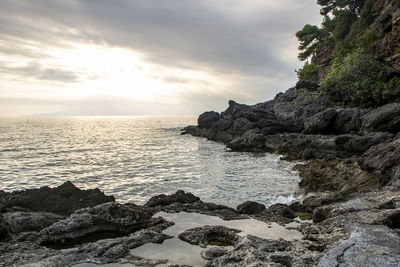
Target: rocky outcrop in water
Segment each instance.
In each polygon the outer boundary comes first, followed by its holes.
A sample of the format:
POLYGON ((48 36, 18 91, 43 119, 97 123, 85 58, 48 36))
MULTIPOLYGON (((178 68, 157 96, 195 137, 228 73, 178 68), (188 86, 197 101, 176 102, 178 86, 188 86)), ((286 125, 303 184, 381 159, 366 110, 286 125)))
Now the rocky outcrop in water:
POLYGON ((0 191, 0 209, 7 211, 23 210, 24 211, 44 211, 64 215, 68 215, 80 208, 92 207, 103 203, 116 201, 113 196, 107 196, 98 189, 81 190, 68 181, 61 185, 54 188, 44 187, 37 189, 32 189, 21 191, 16 191, 11 193, 0 191))

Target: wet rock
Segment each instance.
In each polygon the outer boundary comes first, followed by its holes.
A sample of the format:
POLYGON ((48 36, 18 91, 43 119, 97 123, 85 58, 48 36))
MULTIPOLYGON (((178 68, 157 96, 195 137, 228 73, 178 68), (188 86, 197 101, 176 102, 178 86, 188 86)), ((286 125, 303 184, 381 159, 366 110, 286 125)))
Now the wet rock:
POLYGON ((314 115, 307 119, 304 123, 304 132, 309 134, 313 134, 324 133, 332 132, 333 130, 331 125, 333 121, 337 114, 336 110, 332 108, 328 108, 314 115))
POLYGON ((39 232, 40 236, 38 242, 46 245, 59 244, 80 243, 85 242, 86 239, 95 238, 98 236, 107 235, 115 236, 129 234, 138 230, 154 226, 158 224, 162 224, 167 222, 162 218, 152 218, 153 212, 146 208, 130 206, 117 203, 106 203, 94 207, 82 209, 77 211, 65 220, 59 221, 44 229, 39 232))
POLYGON ((160 243, 171 237, 149 228, 148 230, 143 230, 125 237, 102 240, 88 244, 82 245, 74 249, 64 250, 56 250, 41 246, 34 242, 0 243, 0 261, 3 266, 69 266, 80 263, 88 263, 101 264, 123 262, 139 263, 141 261, 138 258, 131 255, 130 250, 144 244, 152 242, 155 243, 160 243))
POLYGON ((211 127, 214 123, 218 121, 220 117, 220 114, 216 112, 212 111, 208 112, 206 112, 200 115, 198 119, 198 127, 201 128, 207 128, 211 127))
POLYGON ((60 186, 54 188, 44 187, 37 189, 30 189, 22 191, 17 191, 0 195, 0 206, 7 210, 15 206, 21 207, 33 211, 41 211, 55 213, 63 215, 68 215, 72 213, 76 210, 82 208, 95 206, 103 203, 116 201, 113 196, 107 196, 98 189, 81 190, 68 181, 60 186))
POLYGON ((17 234, 23 232, 35 231, 39 231, 47 227, 60 220, 64 219, 64 217, 56 214, 41 212, 9 212, 4 214, 5 219, 8 225, 10 230, 13 234, 17 234))
POLYGON ((5 241, 11 238, 10 237, 8 226, 3 218, 3 214, 0 213, 0 241, 5 241))
POLYGON ((186 192, 182 190, 178 190, 177 192, 171 195, 167 195, 163 194, 150 198, 148 202, 144 205, 147 206, 151 207, 160 206, 165 206, 169 205, 173 203, 193 203, 199 200, 200 200, 200 198, 195 196, 191 193, 186 193, 186 192))
POLYGON ((252 215, 255 214, 259 213, 265 210, 266 209, 264 205, 253 201, 247 201, 237 206, 237 208, 236 208, 239 213, 252 215))
POLYGON ((391 103, 393 104, 388 104, 374 110, 366 114, 362 118, 362 130, 365 132, 387 132, 396 133, 400 131, 400 103, 391 103))
POLYGON ((207 260, 211 260, 219 257, 227 253, 228 251, 228 250, 221 247, 211 247, 201 252, 202 259, 203 258, 207 260))
POLYGON ((232 246, 238 239, 238 234, 240 230, 228 228, 224 226, 210 226, 206 225, 206 226, 189 229, 182 233, 178 235, 179 239, 180 239, 193 245, 197 245, 201 247, 206 247, 210 244, 215 244, 225 246, 232 246))
POLYGON ((289 205, 277 203, 279 204, 277 204, 271 205, 271 206, 261 212, 254 215, 255 218, 265 222, 275 222, 282 225, 287 224, 293 221, 293 219, 297 217, 296 216, 288 206, 289 205))
POLYGON ((175 202, 167 206, 160 206, 156 207, 163 211, 172 213, 175 212, 193 212, 208 215, 221 217, 220 218, 226 220, 246 219, 250 217, 244 214, 240 214, 234 209, 230 207, 225 206, 211 203, 204 202, 200 200, 193 203, 179 203, 175 202))
POLYGON ((374 226, 353 226, 351 232, 351 237, 332 249, 325 255, 321 259, 318 265, 319 267, 336 266, 399 266, 400 264, 400 240, 398 233, 384 226, 372 225, 374 226))
POLYGON ((313 81, 303 80, 299 80, 296 84, 296 89, 304 89, 315 90, 319 88, 319 84, 313 81))
POLYGON ((210 267, 213 266, 288 266, 282 264, 283 262, 287 263, 291 260, 289 255, 293 249, 293 245, 289 242, 282 239, 274 240, 268 240, 248 235, 249 236, 242 237, 235 245, 233 250, 223 255, 208 262, 206 266, 210 267), (287 252, 286 256, 283 252, 287 252))

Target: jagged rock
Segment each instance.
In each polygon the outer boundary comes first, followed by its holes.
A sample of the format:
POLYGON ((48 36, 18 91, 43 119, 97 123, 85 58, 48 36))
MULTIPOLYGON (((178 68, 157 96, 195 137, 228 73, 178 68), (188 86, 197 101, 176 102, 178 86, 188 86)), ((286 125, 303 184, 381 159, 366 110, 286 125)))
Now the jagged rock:
POLYGON ((333 120, 337 114, 336 110, 332 108, 328 108, 314 115, 307 119, 304 123, 304 132, 307 133, 312 133, 316 134, 319 133, 332 132, 332 130, 331 125, 333 120))
POLYGON ((4 219, 3 218, 3 214, 0 213, 0 242, 8 240, 10 237, 9 230, 7 225, 4 219))
POLYGON ((171 204, 167 206, 157 206, 160 210, 171 213, 176 212, 191 212, 204 214, 206 215, 217 216, 224 220, 249 219, 249 216, 244 214, 240 214, 233 208, 222 205, 211 203, 204 202, 200 200, 193 203, 180 203, 176 202, 171 204))
POLYGON ((288 241, 282 239, 274 240, 268 240, 249 235, 247 235, 239 240, 235 245, 233 250, 223 255, 208 262, 206 266, 210 267, 217 266, 288 266, 281 263, 291 262, 291 258, 290 255, 293 250, 293 245, 288 241))
POLYGON ((361 126, 361 116, 367 112, 366 110, 348 109, 342 109, 338 110, 332 124, 332 130, 336 133, 356 133, 360 130, 361 126))
POLYGON ((258 129, 253 129, 248 131, 240 137, 237 138, 231 141, 227 144, 227 147, 230 148, 235 151, 248 151, 259 150, 263 150, 265 146, 265 137, 262 132, 258 129))
POLYGON ((293 159, 327 158, 332 158, 336 157, 336 147, 333 136, 314 135, 296 134, 284 134, 270 135, 266 136, 265 148, 267 152, 282 154, 286 156, 286 158, 293 159))
POLYGON ((236 209, 237 209, 239 213, 252 215, 255 214, 259 213, 265 210, 266 209, 264 205, 253 201, 247 201, 243 203, 239 205, 238 205, 236 209))
POLYGON ((99 205, 95 207, 80 209, 66 219, 57 222, 39 232, 39 237, 38 242, 41 244, 50 244, 79 243, 90 237, 103 234, 126 235, 141 229, 147 228, 159 224, 167 223, 163 218, 152 218, 153 211, 146 208, 110 202, 99 205))
POLYGON ((227 253, 229 251, 221 247, 211 247, 201 252, 202 259, 203 258, 207 260, 211 260, 219 257, 227 253))
POLYGON ((369 148, 381 143, 389 140, 393 138, 393 134, 386 132, 373 132, 363 136, 351 134, 340 135, 335 137, 334 141, 336 146, 337 151, 343 153, 338 153, 338 156, 345 157, 350 157, 356 155, 360 155, 367 151, 369 148))
POLYGON ((366 114, 362 118, 362 128, 365 133, 372 132, 387 132, 396 133, 400 131, 400 103, 392 103, 383 106, 372 111, 366 114))
POLYGON ((293 221, 293 219, 297 217, 296 216, 289 207, 285 204, 277 203, 260 212, 255 214, 254 217, 255 218, 265 222, 275 222, 282 225, 287 224, 293 221))
POLYGON ((353 226, 351 232, 351 237, 332 249, 325 255, 321 259, 318 265, 319 267, 338 266, 391 266, 395 267, 400 265, 400 240, 398 233, 384 226, 375 225, 371 226, 362 226, 353 226))
POLYGON ((201 128, 207 128, 211 127, 214 123, 218 121, 220 117, 220 114, 216 112, 212 111, 208 112, 206 112, 200 115, 198 119, 198 127, 201 128))
POLYGON ((163 194, 150 198, 146 204, 144 205, 152 207, 159 206, 165 206, 169 205, 173 203, 193 203, 199 200, 200 200, 200 198, 195 196, 191 193, 186 193, 186 192, 182 190, 178 190, 177 192, 171 195, 167 195, 163 194))
POLYGON ((375 174, 378 176, 382 185, 391 184, 396 186, 400 186, 400 138, 398 138, 393 141, 389 142, 385 142, 375 146, 371 147, 368 151, 364 153, 362 158, 358 162, 362 169, 375 174))
MULTIPOLYGON (((134 234, 124 237, 100 240, 89 244, 84 244, 72 250, 56 250, 41 246, 34 242, 0 243, 0 265, 5 266, 69 266, 80 263, 88 263, 101 264, 114 263, 122 261, 128 261, 134 263, 137 261, 139 266, 143 266, 138 259, 130 255, 130 250, 146 243, 160 243, 171 237, 154 230, 149 229, 140 231, 134 234)), ((166 262, 157 262, 161 264, 166 262)))
POLYGON ((39 231, 47 227, 60 220, 64 219, 64 217, 59 215, 50 213, 42 212, 9 212, 4 214, 4 217, 8 225, 10 230, 13 234, 17 234, 23 232, 35 231, 39 231))
POLYGON ((60 186, 54 188, 44 187, 37 189, 30 189, 22 191, 15 191, 11 193, 7 193, 0 195, 0 206, 7 210, 15 206, 21 207, 33 211, 41 211, 55 213, 63 215, 68 215, 72 213, 76 210, 82 208, 95 206, 103 203, 116 201, 113 196, 107 196, 98 189, 81 190, 68 181, 60 186))
POLYGON ((238 239, 238 234, 240 230, 228 228, 224 226, 212 226, 206 225, 206 226, 189 229, 182 233, 178 235, 179 239, 180 239, 193 245, 197 245, 201 247, 206 247, 210 244, 217 244, 226 246, 235 244, 238 239))
POLYGON ((315 90, 319 88, 319 84, 313 81, 303 80, 299 80, 296 84, 296 89, 304 89, 315 90))
POLYGON ((301 132, 304 128, 304 122, 314 115, 330 107, 330 101, 326 97, 313 94, 304 89, 298 90, 292 88, 287 90, 284 94, 280 95, 276 102, 274 106, 274 112, 278 121, 283 121, 290 125, 289 132, 301 132))

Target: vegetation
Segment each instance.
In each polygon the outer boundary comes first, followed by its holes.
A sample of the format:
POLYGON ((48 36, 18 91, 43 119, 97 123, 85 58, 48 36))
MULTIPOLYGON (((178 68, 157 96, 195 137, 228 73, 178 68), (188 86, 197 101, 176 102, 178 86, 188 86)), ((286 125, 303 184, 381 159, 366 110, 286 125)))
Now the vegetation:
POLYGON ((321 70, 321 67, 315 64, 310 63, 307 61, 303 67, 303 68, 297 71, 296 70, 297 74, 299 80, 305 80, 317 82, 319 79, 319 74, 321 70))
MULTIPOLYGON (((349 106, 368 107, 375 107, 389 102, 400 101, 400 77, 393 77, 384 63, 374 58, 373 48, 380 39, 369 27, 374 21, 371 10, 376 0, 316 0, 321 7, 320 12, 324 17, 321 27, 306 24, 296 35, 300 43, 299 48, 299 59, 303 61, 310 58, 314 59, 317 54, 323 55, 327 51, 332 51, 328 63, 320 66, 313 61, 305 63, 302 69, 296 71, 299 79, 317 81, 321 83, 321 92, 337 103, 349 106)), ((391 0, 392 5, 400 6, 400 0, 391 0)))

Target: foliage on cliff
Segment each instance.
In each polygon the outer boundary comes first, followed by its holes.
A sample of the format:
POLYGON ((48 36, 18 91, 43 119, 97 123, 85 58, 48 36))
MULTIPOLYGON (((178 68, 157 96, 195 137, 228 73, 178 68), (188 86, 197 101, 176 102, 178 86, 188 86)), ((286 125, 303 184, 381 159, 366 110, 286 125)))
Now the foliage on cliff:
POLYGON ((299 79, 316 81, 321 83, 321 91, 337 103, 348 106, 369 107, 376 107, 391 102, 400 101, 400 40, 398 31, 400 22, 400 0, 318 0, 317 2, 321 7, 320 12, 323 17, 323 21, 320 27, 313 25, 305 25, 296 35, 300 43, 299 48, 299 59, 303 61, 311 58, 311 64, 307 61, 302 69, 297 71, 299 79))

